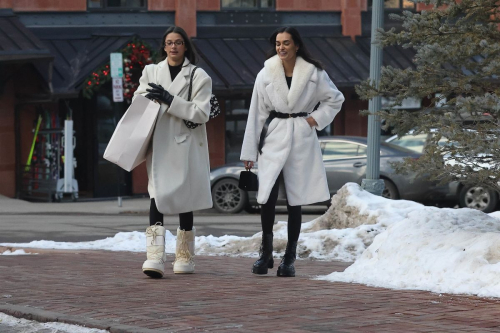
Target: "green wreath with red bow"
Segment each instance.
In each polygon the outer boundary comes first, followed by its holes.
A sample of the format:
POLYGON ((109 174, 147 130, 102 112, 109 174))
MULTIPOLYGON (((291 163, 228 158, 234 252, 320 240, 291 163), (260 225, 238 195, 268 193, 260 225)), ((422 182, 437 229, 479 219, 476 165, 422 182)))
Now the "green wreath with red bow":
MULTIPOLYGON (((124 62, 123 67, 124 71, 123 80, 123 89, 124 99, 130 103, 134 93, 137 89, 139 85, 139 79, 142 73, 143 68, 147 65, 153 63, 153 53, 147 44, 137 39, 134 39, 125 46, 121 51, 123 55, 124 62)), ((110 63, 108 62, 91 73, 84 81, 84 87, 82 92, 84 97, 90 99, 96 91, 97 92, 102 85, 111 80, 110 63)))

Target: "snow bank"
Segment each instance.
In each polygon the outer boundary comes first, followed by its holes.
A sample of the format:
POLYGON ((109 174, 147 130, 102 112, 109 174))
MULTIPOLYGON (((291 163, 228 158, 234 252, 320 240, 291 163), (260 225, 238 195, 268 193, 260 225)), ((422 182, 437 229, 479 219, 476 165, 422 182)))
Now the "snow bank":
MULTIPOLYGON (((489 297, 500 297, 500 225, 499 214, 495 213, 490 216, 479 211, 468 209, 443 209, 422 206, 415 210, 408 210, 407 203, 400 201, 392 201, 392 209, 396 212, 406 211, 406 214, 392 214, 396 219, 388 225, 387 230, 379 234, 355 263, 342 272, 336 272, 318 279, 332 281, 353 282, 382 287, 400 289, 417 289, 443 293, 471 294, 489 297)), ((387 211, 389 204, 386 199, 376 198, 365 192, 366 204, 365 213, 387 211)), ((360 207, 359 199, 361 195, 356 195, 356 190, 352 189, 351 195, 348 201, 360 207)), ((382 222, 383 214, 378 214, 378 225, 382 222)))
POLYGON ((488 215, 495 218, 500 219, 500 211, 496 211, 498 212, 494 212, 489 214, 488 215))

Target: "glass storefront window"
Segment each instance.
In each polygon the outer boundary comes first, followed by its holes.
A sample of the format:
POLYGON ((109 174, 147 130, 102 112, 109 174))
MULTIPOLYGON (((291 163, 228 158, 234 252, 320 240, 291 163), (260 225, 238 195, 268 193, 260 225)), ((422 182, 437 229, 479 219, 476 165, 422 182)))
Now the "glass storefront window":
POLYGON ((249 105, 250 105, 250 99, 235 99, 235 100, 226 100, 226 119, 225 146, 225 157, 226 163, 235 162, 239 161, 240 154, 247 121, 249 105))
POLYGON ((261 9, 259 8, 265 9, 269 9, 274 7, 274 0, 221 0, 221 8, 226 9, 261 9))
POLYGON ((88 0, 87 3, 89 9, 145 9, 147 6, 146 0, 88 0))
MULTIPOLYGON (((384 0, 384 8, 387 9, 403 9, 408 10, 415 9, 415 4, 413 1, 409 0, 384 0)), ((370 7, 371 8, 373 4, 373 0, 368 0, 368 7, 370 7)))
POLYGON ((88 8, 102 8, 101 5, 101 0, 88 0, 88 8))
POLYGON ((385 8, 399 8, 399 2, 401 1, 397 0, 385 0, 384 4, 385 8))
POLYGON ((414 9, 415 7, 415 3, 413 1, 405 0, 403 2, 403 8, 408 9, 414 9))

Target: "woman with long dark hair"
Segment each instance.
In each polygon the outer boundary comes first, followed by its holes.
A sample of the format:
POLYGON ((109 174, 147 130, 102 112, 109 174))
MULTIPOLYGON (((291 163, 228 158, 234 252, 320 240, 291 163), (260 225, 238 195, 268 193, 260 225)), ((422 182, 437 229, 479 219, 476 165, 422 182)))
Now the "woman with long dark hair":
POLYGON ((151 199, 150 212, 150 226, 146 229, 147 249, 147 258, 142 267, 144 273, 153 278, 160 278, 164 276, 165 252, 165 241, 164 214, 179 214, 180 224, 177 233, 175 260, 173 264, 173 273, 194 273, 195 228, 193 226, 193 210, 212 208, 212 201, 209 174, 209 157, 205 123, 209 120, 212 86, 211 79, 203 69, 197 67, 192 80, 192 96, 188 101, 190 81, 197 59, 196 52, 190 39, 182 28, 175 26, 169 28, 163 36, 160 50, 163 60, 157 64, 149 65, 144 68, 136 94, 140 94, 158 102, 161 106, 147 158, 148 190, 151 199), (185 121, 203 124, 193 129, 188 127, 185 121))
POLYGON ((278 277, 295 277, 295 268, 296 250, 302 222, 301 206, 325 201, 330 198, 324 165, 316 130, 321 130, 331 123, 341 108, 344 98, 324 70, 320 62, 312 58, 305 46, 298 31, 292 27, 284 27, 275 31, 270 39, 273 48, 268 55, 268 59, 257 76, 254 87, 240 159, 244 161, 246 169, 250 170, 258 159, 258 169, 259 185, 257 200, 261 205, 262 242, 259 259, 254 263, 251 271, 255 274, 268 274, 268 268, 273 268, 273 228, 280 178, 284 183, 287 198, 288 218, 288 241, 285 253, 277 272, 278 277))

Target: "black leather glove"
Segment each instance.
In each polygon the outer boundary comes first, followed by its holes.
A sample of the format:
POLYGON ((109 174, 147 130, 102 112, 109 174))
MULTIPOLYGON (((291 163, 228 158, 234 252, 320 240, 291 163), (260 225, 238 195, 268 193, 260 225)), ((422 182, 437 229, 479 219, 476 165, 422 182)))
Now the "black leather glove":
POLYGON ((174 97, 173 95, 172 95, 160 85, 157 85, 153 83, 148 83, 148 85, 152 88, 145 90, 150 93, 145 97, 156 99, 170 106, 173 101, 174 97))

